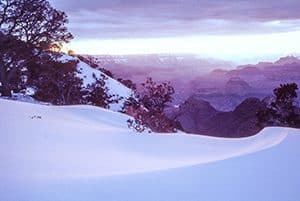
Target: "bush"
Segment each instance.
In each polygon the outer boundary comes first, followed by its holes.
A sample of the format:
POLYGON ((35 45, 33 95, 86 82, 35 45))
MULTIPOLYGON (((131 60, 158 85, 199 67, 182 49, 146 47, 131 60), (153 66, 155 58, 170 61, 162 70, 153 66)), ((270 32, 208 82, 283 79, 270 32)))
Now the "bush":
POLYGON ((137 132, 141 133, 147 130, 148 130, 148 134, 149 133, 151 132, 147 126, 147 125, 143 123, 144 122, 137 118, 134 119, 128 119, 127 121, 129 129, 130 128, 137 132))
POLYGON ((99 70, 108 76, 112 78, 114 78, 114 77, 112 73, 112 72, 104 68, 99 67, 99 64, 98 66, 97 62, 93 56, 87 56, 77 55, 77 58, 84 62, 85 63, 86 63, 90 66, 94 68, 99 70))
POLYGON ((129 98, 125 103, 123 111, 128 114, 134 117, 136 120, 128 120, 128 126, 134 129, 139 132, 143 132, 147 128, 148 128, 155 132, 176 132, 177 124, 171 120, 164 114, 164 110, 168 103, 170 103, 172 99, 172 95, 174 92, 174 88, 168 83, 164 83, 158 84, 154 82, 151 78, 147 78, 146 82, 142 84, 140 90, 135 90, 135 95, 129 98))
POLYGON ((133 90, 136 90, 136 84, 131 81, 132 80, 119 78, 116 80, 118 81, 127 87, 133 90))
POLYGON ((87 103, 90 104, 101 107, 105 108, 109 108, 109 104, 114 103, 118 103, 118 102, 121 98, 115 95, 111 95, 108 93, 108 89, 105 85, 105 81, 107 78, 103 75, 99 78, 96 77, 94 73, 93 75, 94 80, 95 78, 95 82, 91 84, 89 84, 87 88, 88 92, 88 93, 85 99, 86 99, 87 103))

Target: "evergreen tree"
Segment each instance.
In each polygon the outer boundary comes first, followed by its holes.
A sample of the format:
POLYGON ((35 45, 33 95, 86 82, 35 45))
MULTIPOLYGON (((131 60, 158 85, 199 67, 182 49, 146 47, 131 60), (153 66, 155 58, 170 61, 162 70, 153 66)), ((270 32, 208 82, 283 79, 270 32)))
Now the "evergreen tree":
POLYGON ((31 71, 31 84, 36 91, 34 95, 34 98, 41 101, 48 102, 58 105, 75 104, 79 104, 83 103, 83 97, 87 93, 82 87, 82 80, 76 76, 77 70, 76 68, 77 62, 73 61, 70 61, 66 63, 59 62, 57 61, 49 60, 46 62, 44 62, 37 66, 36 62, 32 65, 36 65, 34 67, 30 67, 31 71))
POLYGON ((297 108, 295 104, 295 101, 297 97, 297 93, 298 87, 296 83, 289 83, 287 84, 281 84, 277 89, 276 87, 273 91, 274 95, 273 101, 267 105, 265 109, 259 111, 257 115, 260 124, 263 125, 272 125, 285 126, 300 127, 300 115, 297 111, 297 108))
POLYGON ((3 33, 7 35, 11 35, 16 37, 20 40, 33 45, 42 49, 48 49, 54 47, 60 47, 64 43, 70 41, 73 37, 71 33, 67 29, 65 25, 68 22, 66 14, 64 12, 54 9, 47 0, 0 0, 0 27, 3 33))
POLYGON ((94 73, 93 75, 94 80, 95 78, 95 82, 91 84, 89 84, 87 88, 88 92, 88 94, 85 99, 86 99, 87 103, 90 104, 101 107, 105 108, 109 108, 109 104, 114 103, 116 103, 121 99, 114 95, 110 95, 108 92, 108 88, 105 86, 106 82, 104 81, 108 79, 103 75, 101 73, 101 77, 99 78, 96 77, 94 73))
POLYGON ((16 77, 24 77, 28 62, 32 62, 32 60, 39 59, 38 56, 42 51, 54 48, 61 47, 62 44, 71 40, 73 36, 68 31, 65 25, 68 21, 65 13, 52 8, 47 0, 0 0, 0 80, 1 86, 0 90, 1 96, 11 96, 11 91, 20 87, 15 84, 16 77))
POLYGON ((32 47, 24 42, 19 40, 15 37, 11 36, 7 36, 0 31, 0 89, 0 96, 11 96, 11 91, 18 92, 24 88, 25 82, 24 76, 26 75, 26 68, 22 68, 26 65, 26 61, 32 57, 32 47))

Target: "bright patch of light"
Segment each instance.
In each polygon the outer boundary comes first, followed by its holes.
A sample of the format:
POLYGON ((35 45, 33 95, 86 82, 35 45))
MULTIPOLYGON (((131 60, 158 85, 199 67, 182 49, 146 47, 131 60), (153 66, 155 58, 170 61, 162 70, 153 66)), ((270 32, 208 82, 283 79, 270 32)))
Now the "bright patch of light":
POLYGON ((244 35, 216 36, 196 36, 186 37, 166 38, 144 39, 126 39, 104 40, 76 40, 67 47, 75 51, 75 53, 86 54, 110 54, 114 55, 125 54, 140 54, 163 53, 171 54, 182 53, 188 53, 197 54, 206 57, 211 57, 221 59, 229 60, 237 62, 251 58, 260 57, 266 57, 269 55, 279 55, 300 54, 300 31, 293 32, 268 34, 244 35))

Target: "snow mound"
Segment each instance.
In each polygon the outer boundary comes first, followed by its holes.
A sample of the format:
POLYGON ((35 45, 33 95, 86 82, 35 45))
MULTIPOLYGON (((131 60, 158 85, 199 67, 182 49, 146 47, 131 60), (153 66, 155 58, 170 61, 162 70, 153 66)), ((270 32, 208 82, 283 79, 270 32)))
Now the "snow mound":
POLYGON ((133 133, 127 126, 126 121, 130 116, 91 106, 48 106, 0 99, 0 108, 1 114, 0 125, 0 158, 1 162, 0 171, 0 179, 44 179, 92 178, 102 176, 120 175, 163 170, 213 162, 254 152, 269 148, 283 141, 291 129, 283 128, 269 128, 265 129, 255 136, 238 139, 228 139, 186 134, 141 134, 133 133))

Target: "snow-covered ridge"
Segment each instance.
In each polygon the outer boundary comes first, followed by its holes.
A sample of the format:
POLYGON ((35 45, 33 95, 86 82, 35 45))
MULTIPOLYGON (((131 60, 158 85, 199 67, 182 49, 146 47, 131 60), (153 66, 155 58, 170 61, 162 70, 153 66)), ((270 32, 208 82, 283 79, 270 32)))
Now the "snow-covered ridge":
POLYGON ((86 86, 96 81, 94 79, 93 76, 94 73, 97 78, 100 78, 102 74, 106 78, 106 85, 108 88, 108 93, 111 95, 119 95, 117 96, 122 97, 124 98, 118 102, 120 103, 114 103, 110 104, 110 109, 114 111, 118 111, 121 110, 125 100, 133 93, 133 91, 121 83, 110 77, 104 73, 92 67, 75 57, 67 55, 64 55, 57 59, 59 59, 59 61, 64 62, 72 61, 74 60, 78 62, 77 67, 77 69, 79 73, 77 74, 79 78, 81 78, 83 81, 84 86, 86 86))
POLYGON ((82 178, 146 172, 208 163, 255 152, 275 146, 284 140, 288 132, 296 130, 284 128, 269 128, 265 129, 255 136, 238 139, 228 139, 186 134, 137 134, 128 129, 126 121, 130 116, 91 106, 47 106, 0 99, 0 110, 2 114, 0 121, 0 158, 2 165, 0 169, 0 178, 38 179, 69 178, 82 178))

